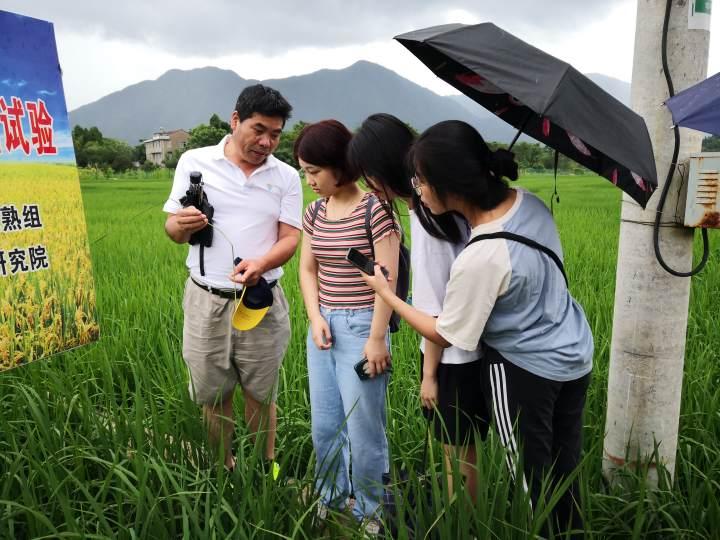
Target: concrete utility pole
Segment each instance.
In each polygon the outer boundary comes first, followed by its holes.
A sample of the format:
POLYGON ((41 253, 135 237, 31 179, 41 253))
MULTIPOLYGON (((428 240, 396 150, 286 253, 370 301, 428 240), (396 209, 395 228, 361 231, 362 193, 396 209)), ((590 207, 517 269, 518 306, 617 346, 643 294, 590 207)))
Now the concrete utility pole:
MULTIPOLYGON (((638 0, 631 97, 633 109, 645 118, 654 148, 659 187, 644 211, 627 196, 623 195, 608 387, 608 401, 603 466, 604 475, 612 480, 614 471, 620 467, 650 461, 657 444, 659 460, 673 476, 675 465, 690 288, 690 279, 674 277, 661 268, 656 259, 653 247, 653 223, 657 206, 673 153, 674 138, 671 115, 662 104, 669 96, 662 66, 661 52, 663 23, 667 0, 638 0)), ((703 0, 672 0, 667 42, 668 65, 676 93, 706 78, 710 29, 688 29, 699 25, 695 10, 710 12, 710 2, 703 0)), ((680 182, 677 170, 665 205, 660 236, 660 248, 665 260, 672 268, 682 271, 691 270, 693 230, 673 225, 680 182)), ((702 136, 697 132, 682 128, 678 163, 691 153, 700 151, 702 136)), ((657 484, 657 472, 653 462, 649 479, 651 484, 657 484)))

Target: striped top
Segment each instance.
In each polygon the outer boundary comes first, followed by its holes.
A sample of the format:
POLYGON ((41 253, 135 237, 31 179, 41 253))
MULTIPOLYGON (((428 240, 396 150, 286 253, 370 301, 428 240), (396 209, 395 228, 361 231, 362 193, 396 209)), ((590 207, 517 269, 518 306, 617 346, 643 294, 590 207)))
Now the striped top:
POLYGON ((389 211, 377 198, 366 192, 360 203, 348 217, 338 220, 328 220, 326 216, 326 200, 322 199, 313 225, 313 209, 315 201, 308 205, 303 216, 303 226, 305 233, 311 236, 312 253, 318 264, 319 305, 329 309, 360 309, 374 306, 375 292, 365 284, 358 269, 344 258, 349 247, 354 247, 368 257, 372 257, 372 253, 365 221, 368 204, 373 201, 370 218, 370 228, 374 244, 394 231, 399 233, 397 221, 392 219, 389 211))

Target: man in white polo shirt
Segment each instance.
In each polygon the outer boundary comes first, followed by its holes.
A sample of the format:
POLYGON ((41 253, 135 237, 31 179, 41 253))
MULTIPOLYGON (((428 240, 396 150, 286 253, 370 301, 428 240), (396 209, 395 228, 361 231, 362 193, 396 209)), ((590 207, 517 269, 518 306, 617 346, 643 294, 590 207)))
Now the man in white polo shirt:
POLYGON ((184 301, 183 356, 190 374, 190 392, 197 403, 202 404, 211 443, 223 449, 225 465, 231 470, 235 464, 231 446, 234 429, 232 403, 235 386, 240 385, 245 397, 245 418, 251 432, 267 431, 265 458, 273 460, 276 422, 277 375, 290 338, 290 326, 287 301, 277 281, 283 274, 281 266, 291 258, 297 247, 301 231, 302 191, 298 172, 272 155, 279 143, 281 132, 293 109, 278 91, 258 84, 243 89, 231 117, 231 132, 218 145, 190 150, 182 155, 177 165, 171 194, 163 209, 169 214, 164 228, 172 240, 181 244, 189 241, 192 234, 208 226, 208 217, 192 205, 184 209, 180 201, 188 189, 190 172, 200 172, 209 204, 215 208, 211 223, 213 235, 211 246, 202 248, 198 242, 190 246, 186 262, 190 275, 185 285, 184 301), (239 297, 242 286, 256 284, 261 276, 272 286, 273 304, 258 326, 248 331, 236 331, 231 324, 235 296, 239 297), (240 265, 234 265, 235 257, 241 257, 240 265))

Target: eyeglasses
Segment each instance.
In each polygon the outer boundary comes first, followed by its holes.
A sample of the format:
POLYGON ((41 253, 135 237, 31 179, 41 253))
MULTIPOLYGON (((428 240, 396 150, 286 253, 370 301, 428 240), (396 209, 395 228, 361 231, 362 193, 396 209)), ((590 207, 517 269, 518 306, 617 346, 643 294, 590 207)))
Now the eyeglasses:
POLYGON ((423 186, 416 174, 410 178, 411 185, 418 197, 422 197, 422 188, 423 186))

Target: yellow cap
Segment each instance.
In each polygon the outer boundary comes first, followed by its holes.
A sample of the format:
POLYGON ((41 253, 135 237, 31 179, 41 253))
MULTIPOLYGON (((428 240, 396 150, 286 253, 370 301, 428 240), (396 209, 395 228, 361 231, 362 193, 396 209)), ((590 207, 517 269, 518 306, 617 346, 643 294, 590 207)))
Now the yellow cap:
POLYGON ((240 331, 245 331, 250 330, 257 326, 260 323, 267 312, 270 306, 259 307, 257 308, 248 306, 246 302, 244 302, 245 292, 249 289, 244 286, 239 300, 236 304, 232 319, 232 324, 234 328, 240 331))

